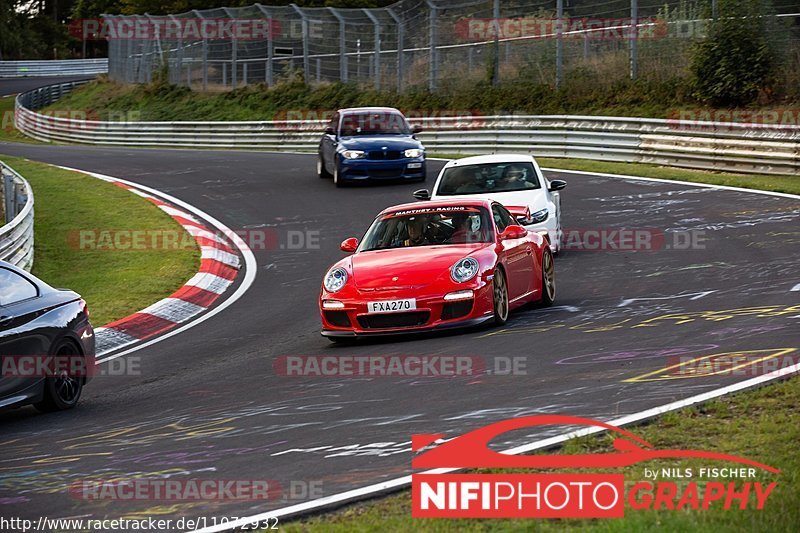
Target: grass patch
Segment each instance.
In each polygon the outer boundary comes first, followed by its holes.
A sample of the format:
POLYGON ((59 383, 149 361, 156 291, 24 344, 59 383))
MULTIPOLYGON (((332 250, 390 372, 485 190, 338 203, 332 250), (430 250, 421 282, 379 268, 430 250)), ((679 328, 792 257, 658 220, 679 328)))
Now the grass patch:
MULTIPOLYGON (((696 110, 702 106, 688 95, 679 78, 660 81, 628 80, 599 85, 580 78, 569 80, 558 90, 547 84, 537 84, 525 79, 510 80, 495 86, 485 81, 459 83, 434 91, 411 86, 401 93, 391 90, 378 91, 352 83, 330 83, 308 86, 296 79, 288 79, 272 87, 261 84, 253 84, 231 91, 201 92, 160 82, 143 85, 118 84, 103 77, 79 88, 45 109, 50 110, 82 110, 95 114, 102 120, 181 121, 236 121, 284 119, 287 111, 309 112, 295 118, 325 118, 313 114, 347 107, 385 105, 388 101, 397 108, 438 116, 445 110, 450 114, 484 113, 576 114, 667 118, 682 110, 696 110)), ((753 104, 748 110, 773 109, 777 104, 788 109, 794 102, 788 101, 753 104)))
MULTIPOLYGON (((333 513, 282 525, 282 529, 289 532, 314 531, 338 532, 383 530, 388 531, 555 531, 564 529, 598 531, 649 531, 656 527, 662 531, 707 531, 712 529, 730 531, 795 531, 800 521, 800 456, 797 452, 800 439, 800 414, 795 407, 800 404, 800 378, 795 377, 779 383, 715 400, 704 405, 667 414, 644 426, 634 427, 632 431, 660 449, 675 448, 703 449, 743 456, 781 469, 781 474, 760 473, 753 481, 778 482, 763 510, 723 510, 713 507, 708 510, 632 510, 626 505, 625 519, 619 520, 530 520, 412 519, 411 514, 411 496, 409 490, 374 502, 353 505, 333 513)), ((643 479, 643 467, 692 468, 696 474, 700 467, 726 466, 719 462, 700 460, 661 460, 625 468, 626 489, 643 479)), ((612 451, 611 440, 606 434, 572 440, 562 448, 560 453, 599 453, 612 451)), ((672 480, 682 489, 690 480, 672 480)), ((693 477, 692 482, 710 478, 693 477)))
POLYGON ((16 129, 14 123, 15 100, 15 96, 10 96, 6 97, 0 97, 0 141, 22 142, 33 143, 39 142, 23 134, 16 129))
POLYGON ((173 250, 148 249, 131 251, 81 250, 75 238, 78 230, 151 230, 183 232, 183 228, 154 205, 122 188, 86 175, 19 158, 0 155, 1 159, 28 180, 34 192, 35 204, 35 244, 33 273, 52 286, 69 288, 81 294, 88 303, 94 325, 99 326, 137 311, 172 293, 196 272, 199 265, 199 251, 196 247, 173 250))

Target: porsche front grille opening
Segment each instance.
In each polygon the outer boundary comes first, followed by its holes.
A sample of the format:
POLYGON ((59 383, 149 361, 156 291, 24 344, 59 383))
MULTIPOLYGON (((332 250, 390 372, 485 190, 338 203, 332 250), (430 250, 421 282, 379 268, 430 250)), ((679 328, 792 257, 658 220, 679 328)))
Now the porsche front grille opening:
POLYGON ((441 320, 446 320, 453 319, 465 316, 472 310, 474 300, 472 299, 462 301, 458 301, 444 304, 441 315, 441 320))
POLYGON ((363 316, 358 317, 359 324, 365 329, 383 329, 388 328, 411 327, 424 325, 428 320, 430 315, 429 311, 413 311, 415 312, 394 313, 363 316))
POLYGON ((350 327, 351 323, 347 314, 345 311, 325 311, 325 317, 327 322, 334 326, 339 327, 350 327))

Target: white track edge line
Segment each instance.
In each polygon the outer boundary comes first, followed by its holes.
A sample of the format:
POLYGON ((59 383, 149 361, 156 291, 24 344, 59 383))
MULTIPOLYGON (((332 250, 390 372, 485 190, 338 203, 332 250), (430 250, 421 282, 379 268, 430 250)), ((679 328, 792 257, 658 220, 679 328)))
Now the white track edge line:
POLYGON ((57 167, 72 171, 80 172, 105 181, 121 183, 146 192, 179 206, 198 216, 229 236, 244 258, 245 264, 245 275, 235 292, 214 308, 197 318, 179 327, 136 346, 113 355, 96 361, 97 365, 129 354, 181 333, 195 326, 216 315, 241 298, 254 282, 257 270, 257 264, 254 254, 241 237, 220 221, 192 205, 170 195, 137 183, 90 171, 62 166, 57 167))

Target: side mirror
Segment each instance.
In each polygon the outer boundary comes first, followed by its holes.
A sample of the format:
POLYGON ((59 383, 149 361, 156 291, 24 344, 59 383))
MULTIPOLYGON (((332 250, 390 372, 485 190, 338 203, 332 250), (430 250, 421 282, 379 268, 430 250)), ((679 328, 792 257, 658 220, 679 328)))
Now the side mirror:
POLYGON ((549 190, 552 191, 556 191, 561 190, 565 188, 567 184, 565 181, 561 180, 551 180, 549 190))
POLYGON ((500 235, 500 241, 515 239, 523 238, 528 233, 526 229, 519 225, 509 225, 500 235))
POLYGON ((426 189, 419 189, 413 193, 413 197, 419 200, 430 200, 431 196, 428 190, 426 189))
POLYGON ((423 130, 423 128, 419 125, 414 125, 412 128, 412 134, 416 134, 422 132, 423 130))
POLYGON ((341 250, 348 253, 354 253, 358 246, 359 242, 357 238, 352 237, 343 241, 340 246, 341 250))
POLYGON ((325 134, 330 135, 335 135, 335 131, 333 127, 329 126, 325 128, 325 134))

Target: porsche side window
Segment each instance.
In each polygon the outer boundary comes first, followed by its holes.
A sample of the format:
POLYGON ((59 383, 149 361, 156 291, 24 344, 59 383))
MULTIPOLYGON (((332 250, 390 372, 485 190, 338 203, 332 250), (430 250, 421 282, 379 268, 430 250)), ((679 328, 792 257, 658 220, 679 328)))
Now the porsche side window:
POLYGON ((16 273, 4 268, 0 268, 0 306, 4 306, 28 299, 38 296, 38 290, 30 281, 16 273))
POLYGON ((492 208, 493 217, 496 225, 498 232, 504 231, 507 226, 514 223, 512 218, 504 212, 505 210, 499 205, 495 204, 492 208))

